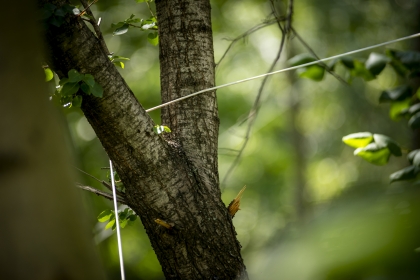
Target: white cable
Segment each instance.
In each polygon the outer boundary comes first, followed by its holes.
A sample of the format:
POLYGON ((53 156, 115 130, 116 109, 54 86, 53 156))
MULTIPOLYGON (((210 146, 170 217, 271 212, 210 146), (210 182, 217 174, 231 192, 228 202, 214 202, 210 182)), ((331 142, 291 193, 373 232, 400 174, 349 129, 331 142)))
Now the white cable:
POLYGON ((109 161, 110 165, 111 181, 112 185, 113 199, 114 204, 115 218, 117 233, 118 247, 120 263, 121 275, 121 280, 125 280, 125 275, 123 261, 122 247, 121 240, 120 230, 118 212, 117 200, 115 184, 115 183, 112 164, 111 160, 109 161))
POLYGON ((194 96, 207 92, 222 88, 241 83, 256 79, 261 78, 279 73, 285 72, 312 65, 316 64, 337 58, 361 52, 383 46, 402 41, 418 37, 420 37, 420 33, 419 33, 393 40, 371 46, 333 56, 315 61, 283 69, 252 77, 225 84, 202 90, 173 100, 151 108, 147 109, 146 112, 150 112, 155 110, 169 105, 194 96))

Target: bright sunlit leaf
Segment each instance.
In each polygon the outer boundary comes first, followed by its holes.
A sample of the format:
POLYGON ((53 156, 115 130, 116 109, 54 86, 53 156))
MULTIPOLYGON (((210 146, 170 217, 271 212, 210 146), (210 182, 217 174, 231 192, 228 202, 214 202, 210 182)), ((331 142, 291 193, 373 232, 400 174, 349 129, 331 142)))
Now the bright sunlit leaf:
POLYGON ((357 133, 354 133, 343 137, 342 140, 344 143, 351 147, 356 148, 361 148, 366 146, 373 141, 373 134, 369 132, 361 132, 357 133))
POLYGON ((388 161, 391 153, 389 149, 387 147, 381 146, 376 143, 371 143, 365 147, 356 149, 353 154, 356 155, 375 165, 383 165, 387 164, 388 161))
POLYGON ((47 82, 53 79, 54 75, 51 69, 49 68, 44 68, 45 76, 45 81, 47 82))

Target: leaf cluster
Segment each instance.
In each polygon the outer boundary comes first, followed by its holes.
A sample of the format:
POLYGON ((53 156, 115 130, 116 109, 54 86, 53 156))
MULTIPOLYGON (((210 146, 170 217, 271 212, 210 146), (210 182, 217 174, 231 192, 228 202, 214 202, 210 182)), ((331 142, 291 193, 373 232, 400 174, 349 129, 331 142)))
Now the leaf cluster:
POLYGON ((127 61, 131 59, 124 57, 111 54, 112 55, 108 55, 109 58, 113 64, 123 69, 125 68, 125 65, 123 61, 127 61))
MULTIPOLYGON (((137 217, 133 210, 127 207, 123 210, 118 211, 118 216, 119 224, 121 228, 125 228, 128 225, 132 225, 136 219, 137 217)), ((103 211, 99 214, 97 218, 99 222, 107 222, 105 229, 109 229, 110 228, 113 230, 117 229, 116 228, 116 220, 115 211, 113 210, 108 209, 103 211)))
MULTIPOLYGON (((390 114, 391 119, 396 120, 403 118, 408 118, 408 124, 412 129, 416 129, 420 128, 420 88, 414 89, 409 84, 409 79, 420 77, 420 52, 406 51, 387 50, 386 55, 371 53, 364 65, 366 70, 371 74, 375 76, 379 74, 385 67, 388 63, 392 67, 399 76, 405 79, 405 84, 389 89, 383 91, 379 98, 379 103, 391 103, 390 114)), ((356 148, 354 154, 361 157, 371 163, 379 165, 383 165, 387 163, 391 154, 397 156, 401 156, 401 149, 396 142, 387 136, 368 132, 359 132, 343 137, 343 142, 352 147, 356 148)), ((415 179, 420 172, 420 149, 409 152, 407 159, 411 165, 396 172, 390 175, 390 182, 415 179)), ((347 67, 357 69, 356 61, 346 61, 347 67)), ((361 75, 367 80, 368 75, 361 75)))
POLYGON ((153 16, 146 20, 138 18, 137 19, 133 13, 131 16, 123 21, 116 23, 112 23, 110 27, 115 28, 113 35, 121 35, 127 33, 130 27, 138 28, 142 31, 155 31, 148 34, 148 42, 155 46, 159 43, 158 34, 156 31, 158 29, 156 17, 153 16))
POLYGON ((76 69, 71 69, 68 73, 68 77, 60 79, 59 85, 54 95, 60 98, 60 103, 65 107, 71 108, 71 106, 80 107, 82 102, 82 95, 77 93, 83 92, 88 95, 92 95, 98 97, 103 97, 103 89, 99 84, 95 82, 94 77, 90 74, 80 74, 76 69))
POLYGON ((378 165, 384 165, 388 163, 391 154, 398 157, 402 155, 401 148, 394 140, 387 136, 380 134, 373 134, 369 132, 361 132, 357 133, 354 133, 343 137, 342 141, 346 144, 356 149, 353 154, 359 156, 369 162, 378 165))

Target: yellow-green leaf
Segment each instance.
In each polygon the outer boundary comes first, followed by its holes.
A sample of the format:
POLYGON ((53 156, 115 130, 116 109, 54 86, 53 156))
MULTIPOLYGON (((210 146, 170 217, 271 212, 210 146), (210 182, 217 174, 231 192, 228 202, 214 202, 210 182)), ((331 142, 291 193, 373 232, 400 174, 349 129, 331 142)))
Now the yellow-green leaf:
POLYGON ((371 143, 365 147, 356 149, 353 154, 361 157, 367 161, 373 164, 378 165, 383 165, 387 164, 388 161, 391 153, 389 149, 387 147, 381 146, 376 143, 371 143))
POLYGON ((351 147, 356 148, 361 148, 366 146, 373 141, 373 134, 369 132, 361 132, 357 133, 354 133, 343 137, 342 140, 344 143, 351 147))

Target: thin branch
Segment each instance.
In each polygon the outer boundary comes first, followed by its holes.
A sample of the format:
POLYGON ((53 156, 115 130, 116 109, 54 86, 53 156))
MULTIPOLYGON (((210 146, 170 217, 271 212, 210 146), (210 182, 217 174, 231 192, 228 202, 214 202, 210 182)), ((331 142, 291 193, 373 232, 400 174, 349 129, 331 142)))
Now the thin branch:
POLYGON ((292 24, 291 24, 293 20, 294 8, 294 0, 289 0, 289 2, 287 16, 288 21, 287 19, 285 26, 285 32, 290 35, 290 32, 292 28, 292 24))
MULTIPOLYGON (((97 195, 101 196, 110 200, 113 200, 113 195, 110 193, 104 192, 89 186, 85 186, 78 183, 76 183, 76 187, 93 193, 97 195)), ((117 201, 123 204, 127 204, 125 200, 125 198, 117 196, 117 201)))
MULTIPOLYGON (((226 182, 230 175, 238 164, 240 160, 250 138, 250 134, 260 107, 260 100, 267 81, 269 76, 265 76, 260 86, 257 96, 255 100, 252 108, 249 114, 249 120, 244 141, 235 159, 229 168, 223 179, 221 183, 222 189, 223 190, 226 182)), ((283 50, 286 37, 287 33, 283 28, 280 23, 280 18, 277 14, 275 10, 273 2, 271 2, 272 6, 272 11, 276 18, 278 26, 282 34, 282 38, 280 44, 278 52, 269 69, 268 72, 272 72, 280 58, 281 54, 283 50)), ((291 15, 288 14, 286 18, 286 22, 291 20, 291 15)))
POLYGON ((98 39, 99 39, 99 41, 103 50, 107 55, 110 54, 109 50, 106 44, 99 26, 90 8, 91 5, 95 4, 98 0, 94 0, 92 3, 88 4, 86 0, 80 0, 85 9, 79 14, 79 16, 83 15, 86 12, 90 17, 88 21, 90 22, 94 29, 98 39))
MULTIPOLYGON (((109 190, 112 191, 112 186, 110 184, 103 180, 101 180, 90 174, 76 167, 75 167, 77 170, 81 172, 90 177, 99 182, 103 185, 109 190)), ((117 195, 124 196, 126 195, 124 193, 117 190, 116 191, 117 195)))
POLYGON ((237 37, 233 39, 224 39, 231 41, 231 42, 220 59, 216 64, 215 70, 216 69, 217 71, 217 68, 226 56, 227 54, 234 44, 240 40, 245 38, 251 34, 263 28, 271 25, 277 22, 277 18, 267 19, 266 21, 251 28, 242 34, 237 37))
MULTIPOLYGON (((320 60, 320 59, 315 52, 305 41, 297 32, 292 26, 290 29, 296 37, 313 56, 318 60, 320 60)), ((339 81, 346 85, 349 85, 346 81, 341 78, 338 74, 333 71, 331 71, 330 67, 323 62, 318 63, 329 73, 333 76, 339 81)))
POLYGON ((150 12, 152 16, 156 18, 156 17, 151 9, 149 2, 150 1, 146 1, 146 3, 150 12))
POLYGON ((146 112, 150 112, 180 101, 187 99, 200 94, 208 92, 238 84, 265 77, 305 67, 318 64, 327 61, 342 57, 351 55, 380 47, 399 42, 420 37, 420 32, 412 35, 381 43, 373 45, 363 48, 343 53, 311 62, 291 67, 286 68, 263 74, 236 81, 213 87, 201 90, 159 105, 148 109, 147 108, 146 112))

